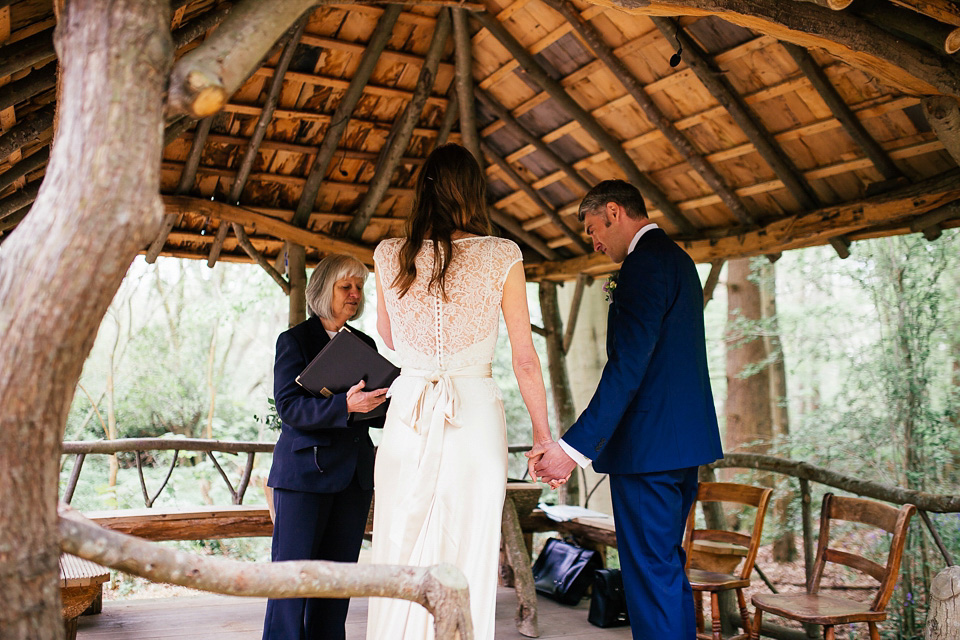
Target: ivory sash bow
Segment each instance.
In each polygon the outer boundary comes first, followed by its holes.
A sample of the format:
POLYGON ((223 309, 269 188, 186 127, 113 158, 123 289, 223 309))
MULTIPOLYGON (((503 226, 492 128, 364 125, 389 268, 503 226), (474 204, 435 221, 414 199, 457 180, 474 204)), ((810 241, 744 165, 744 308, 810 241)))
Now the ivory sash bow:
POLYGON ((412 392, 417 398, 408 414, 399 416, 401 422, 425 439, 421 447, 421 451, 412 484, 397 510, 399 526, 392 528, 388 535, 393 543, 400 547, 401 557, 406 559, 422 533, 429 513, 434 503, 440 467, 445 426, 460 427, 457 421, 460 402, 453 378, 488 378, 492 376, 491 365, 487 363, 446 370, 441 369, 431 370, 403 368, 399 380, 403 378, 422 378, 422 384, 412 392))

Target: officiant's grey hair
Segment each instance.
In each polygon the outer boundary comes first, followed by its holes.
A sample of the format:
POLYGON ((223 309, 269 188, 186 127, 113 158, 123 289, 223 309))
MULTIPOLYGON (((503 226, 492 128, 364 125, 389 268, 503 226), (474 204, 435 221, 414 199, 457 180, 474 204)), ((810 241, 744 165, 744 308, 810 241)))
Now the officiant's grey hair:
MULTIPOLYGON (((335 283, 343 278, 354 277, 361 277, 365 281, 369 274, 367 267, 361 262, 352 256, 340 254, 332 254, 320 261, 311 276, 305 291, 306 301, 309 315, 318 317, 322 319, 331 319, 333 315, 332 308, 333 291, 335 283)), ((356 314, 349 319, 354 320, 362 315, 364 308, 364 299, 361 295, 356 314)))

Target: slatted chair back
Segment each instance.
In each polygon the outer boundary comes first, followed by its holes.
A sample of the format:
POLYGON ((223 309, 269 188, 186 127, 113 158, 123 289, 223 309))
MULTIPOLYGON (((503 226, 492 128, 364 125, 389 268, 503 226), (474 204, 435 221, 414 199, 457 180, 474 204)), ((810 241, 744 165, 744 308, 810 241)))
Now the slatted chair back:
POLYGON ((828 493, 823 498, 819 541, 814 567, 807 589, 810 594, 818 593, 825 566, 828 562, 843 565, 871 576, 879 582, 878 590, 871 606, 872 611, 884 611, 896 584, 910 520, 917 508, 913 505, 906 504, 899 508, 871 500, 838 496, 828 493), (882 565, 856 554, 830 547, 831 522, 835 520, 859 523, 879 528, 892 535, 886 564, 882 565))
POLYGON ((688 516, 684 541, 684 548, 687 554, 687 565, 689 569, 691 545, 694 541, 703 540, 738 545, 747 549, 745 560, 740 566, 739 577, 744 580, 748 579, 755 563, 765 516, 773 489, 735 483, 713 482, 703 482, 699 485, 697 497, 688 516), (751 534, 715 529, 695 529, 696 505, 708 502, 732 503, 756 508, 751 534))

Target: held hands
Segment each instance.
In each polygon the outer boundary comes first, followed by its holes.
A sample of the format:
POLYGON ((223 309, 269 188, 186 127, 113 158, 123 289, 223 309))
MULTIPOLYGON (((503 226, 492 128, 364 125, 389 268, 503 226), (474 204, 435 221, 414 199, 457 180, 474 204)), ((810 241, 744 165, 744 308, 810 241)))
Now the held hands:
POLYGON ((533 448, 525 454, 528 458, 528 467, 531 477, 535 481, 547 482, 551 488, 556 488, 566 482, 578 464, 564 452, 559 443, 553 440, 535 444, 533 448))
POLYGON ((366 382, 362 380, 347 391, 346 396, 348 413, 366 413, 374 409, 385 401, 385 395, 389 389, 385 388, 369 391, 363 391, 366 382))

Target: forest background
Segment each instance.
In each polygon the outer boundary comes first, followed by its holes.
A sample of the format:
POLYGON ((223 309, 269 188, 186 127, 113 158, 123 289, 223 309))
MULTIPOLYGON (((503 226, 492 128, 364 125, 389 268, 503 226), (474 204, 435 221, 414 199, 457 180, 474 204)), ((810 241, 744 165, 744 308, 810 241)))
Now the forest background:
MULTIPOLYGON (((729 262, 705 314, 711 379, 726 450, 763 451, 870 480, 937 493, 956 493, 960 474, 960 232, 948 231, 932 243, 918 235, 857 242, 845 261, 829 246, 790 251, 773 264, 766 257, 729 262), (732 391, 770 383, 769 375, 780 369, 786 391, 759 426, 732 391), (742 296, 752 288, 762 293, 765 312, 748 313, 742 296)), ((66 427, 65 440, 146 437, 182 437, 271 442, 278 438, 270 405, 275 337, 287 327, 287 299, 263 271, 252 265, 219 264, 212 271, 200 262, 160 258, 153 266, 136 258, 105 317, 79 383, 66 427)), ((87 461, 72 505, 84 511, 144 506, 133 453, 113 457, 93 456, 87 461)), ((895 598, 893 622, 883 631, 888 638, 915 638, 921 628, 930 577, 944 565, 915 522, 902 587, 895 598)), ((216 469, 199 455, 180 457, 178 469, 156 504, 170 508, 229 503, 230 496, 216 469)), ((530 425, 511 371, 508 341, 502 328, 493 373, 503 393, 511 444, 530 443, 530 425)), ((191 550, 256 560, 269 560, 269 541, 262 538, 174 544, 191 550)), ((769 516, 764 538, 780 541, 788 531, 800 532, 798 504, 786 501, 776 519, 769 516)), ((932 515, 949 551, 960 557, 960 515, 932 515)), ((172 453, 145 454, 148 487, 161 484, 172 453)), ((269 471, 270 457, 260 455, 245 503, 261 503, 260 481, 269 471)), ((355 325, 375 338, 375 286, 368 280, 366 313, 355 325)), ((536 283, 527 287, 532 321, 541 325, 536 283)), ((119 577, 113 582, 121 594, 136 590, 141 581, 119 577)), ((603 300, 602 279, 586 289, 586 299, 603 300)), ((511 455, 511 477, 523 475, 523 459, 511 455)), ((60 487, 66 485, 73 459, 64 456, 60 487)), ((785 481, 778 484, 779 496, 796 495, 796 487, 785 481)), ((239 477, 242 459, 226 459, 232 477, 239 477)), ((535 336, 547 377, 545 339, 535 336)), ((701 280, 706 280, 710 265, 701 265, 701 280)), ((755 482, 759 479, 743 474, 738 478, 755 482)))

